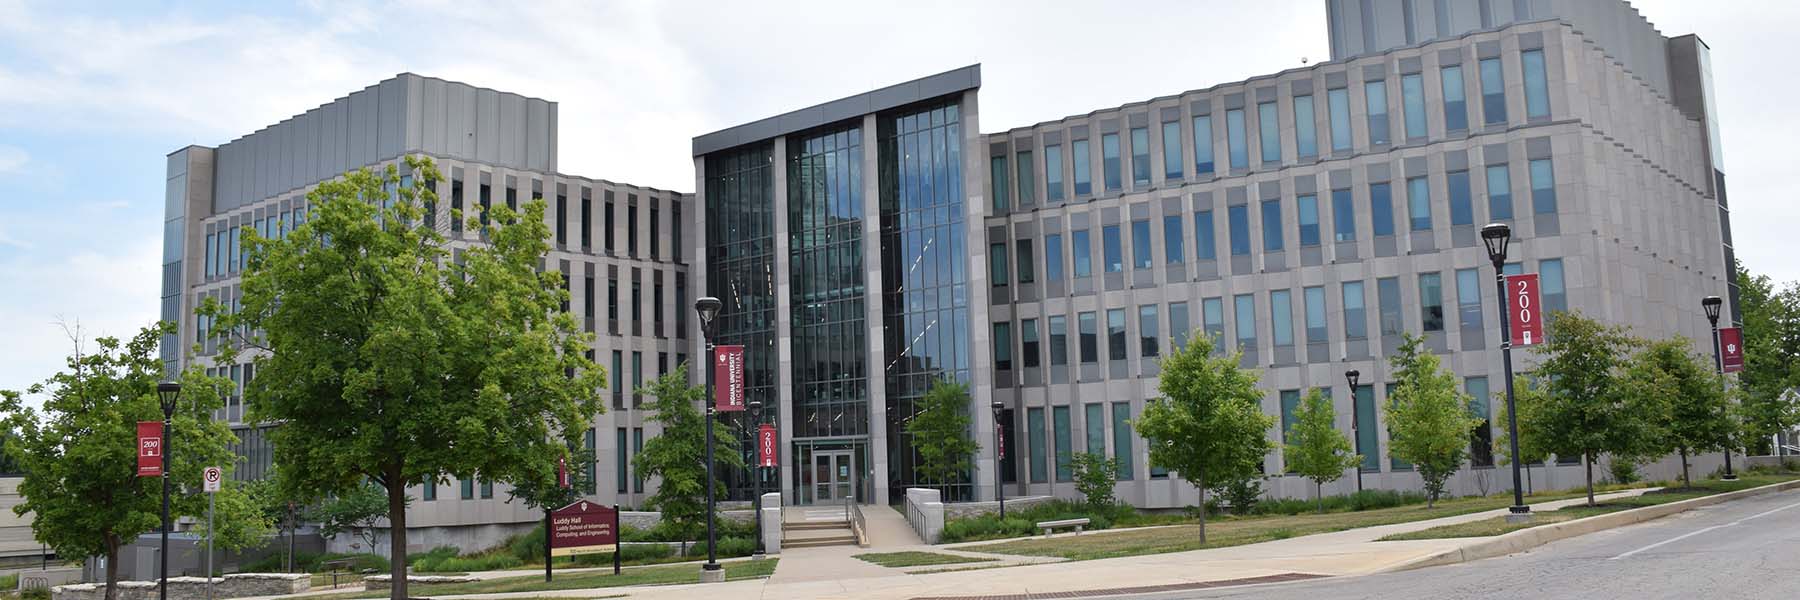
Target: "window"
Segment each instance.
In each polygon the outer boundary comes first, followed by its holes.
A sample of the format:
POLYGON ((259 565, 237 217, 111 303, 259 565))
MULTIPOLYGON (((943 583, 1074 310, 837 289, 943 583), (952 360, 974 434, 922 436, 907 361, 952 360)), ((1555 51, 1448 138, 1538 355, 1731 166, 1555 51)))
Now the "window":
POLYGON ((422 501, 433 501, 437 500, 437 481, 429 476, 421 482, 422 492, 422 501))
POLYGON ((480 484, 480 499, 492 499, 494 495, 494 488, 492 480, 483 479, 480 484))
POLYGON ((1164 216, 1165 258, 1166 264, 1179 264, 1183 262, 1185 257, 1184 246, 1183 221, 1181 216, 1177 215, 1164 216))
POLYGON ((628 256, 637 256, 638 248, 638 238, 639 238, 637 210, 637 206, 628 206, 627 211, 627 220, 626 224, 627 232, 627 249, 628 256))
POLYGON ((555 214, 556 227, 555 232, 556 242, 557 246, 562 247, 566 246, 567 212, 567 198, 563 195, 558 195, 556 199, 555 214))
POLYGON ((1371 145, 1384 145, 1390 142, 1390 129, 1386 96, 1385 81, 1381 80, 1365 82, 1365 98, 1367 105, 1367 122, 1371 145))
POLYGON ((1531 50, 1521 53, 1527 114, 1528 118, 1548 117, 1550 112, 1545 58, 1542 50, 1531 50))
POLYGON ((459 481, 460 486, 459 497, 462 500, 470 500, 474 499, 474 492, 475 488, 473 479, 464 478, 459 481))
POLYGON ((1215 171, 1212 126, 1210 115, 1200 115, 1193 118, 1193 136, 1195 148, 1195 157, 1196 175, 1202 175, 1211 174, 1215 171))
POLYGON ((581 246, 584 251, 592 247, 591 241, 592 235, 591 227, 592 199, 584 196, 581 200, 581 223, 580 228, 581 246))
POLYGON ((1158 306, 1154 304, 1139 305, 1139 323, 1140 357, 1155 357, 1160 355, 1158 342, 1159 332, 1159 324, 1158 306))
POLYGON ((1280 130, 1278 118, 1278 108, 1276 102, 1265 102, 1258 104, 1261 157, 1262 163, 1279 163, 1281 159, 1280 130))
POLYGON ((1428 181, 1426 177, 1421 176, 1407 179, 1410 223, 1411 229, 1415 231, 1431 230, 1431 207, 1428 181))
POLYGON ((1091 253, 1090 234, 1088 230, 1083 229, 1072 231, 1072 250, 1074 254, 1074 276, 1079 277, 1086 277, 1091 276, 1091 253))
POLYGON ((1377 287, 1380 316, 1380 333, 1384 336, 1397 336, 1404 331, 1400 287, 1397 278, 1383 278, 1377 280, 1377 287))
POLYGON ((1032 407, 1027 409, 1027 421, 1030 470, 1030 482, 1035 483, 1044 483, 1048 481, 1048 469, 1045 442, 1045 432, 1044 412, 1042 408, 1032 407))
POLYGON ((1106 453, 1104 429, 1105 424, 1104 405, 1100 403, 1086 403, 1084 407, 1084 423, 1086 438, 1083 451, 1104 457, 1106 453))
POLYGON ((1133 261, 1135 269, 1149 269, 1152 263, 1152 247, 1150 229, 1150 223, 1147 219, 1132 222, 1133 261))
POLYGON ((1226 346, 1223 319, 1222 297, 1212 297, 1202 299, 1203 329, 1213 346, 1213 353, 1218 355, 1226 346))
POLYGON ((1008 177, 1007 163, 1006 156, 994 156, 990 160, 991 186, 990 190, 993 212, 1002 213, 1006 211, 1009 205, 1010 185, 1008 177))
POLYGON ((1213 220, 1213 212, 1209 210, 1202 210, 1195 213, 1195 229, 1197 258, 1201 260, 1212 260, 1216 258, 1216 247, 1215 232, 1213 220))
POLYGON ((1092 194, 1088 141, 1084 139, 1072 141, 1074 191, 1075 195, 1081 196, 1092 194))
POLYGON ((1363 282, 1359 281, 1350 281, 1342 283, 1342 296, 1345 324, 1344 329, 1346 339, 1358 340, 1367 338, 1366 325, 1365 292, 1363 282))
POLYGON ((205 272, 208 277, 214 276, 217 272, 216 267, 217 264, 215 247, 216 239, 216 234, 208 233, 205 239, 205 272))
POLYGON ((1254 321, 1255 305, 1253 296, 1248 294, 1234 296, 1234 320, 1237 343, 1241 348, 1255 349, 1255 325, 1254 321))
MULTIPOLYGON (((1293 443, 1290 438, 1292 426, 1295 422, 1295 414, 1300 403, 1301 395, 1299 390, 1279 390, 1279 401, 1281 436, 1282 443, 1293 443)), ((1284 451, 1284 462, 1287 457, 1284 451)))
POLYGON ((1067 351, 1067 344, 1066 317, 1061 315, 1048 316, 1050 349, 1050 363, 1054 366, 1066 365, 1068 360, 1067 351))
POLYGON ((1442 294, 1441 273, 1424 273, 1419 275, 1419 280, 1423 330, 1427 332, 1444 331, 1444 311, 1442 294))
POLYGON ((1469 377, 1465 379, 1465 390, 1471 397, 1469 408, 1474 417, 1479 421, 1471 431, 1471 448, 1470 459, 1472 467, 1494 467, 1492 440, 1492 430, 1490 424, 1490 395, 1486 376, 1480 377, 1469 377))
POLYGON ((1505 90, 1502 63, 1499 58, 1490 58, 1479 61, 1484 125, 1504 124, 1507 120, 1505 90))
POLYGON ((1185 348, 1191 333, 1188 309, 1188 304, 1184 302, 1172 302, 1169 306, 1169 329, 1171 333, 1172 345, 1176 348, 1185 348))
POLYGON ((635 394, 637 390, 643 387, 644 381, 643 354, 640 350, 631 352, 631 373, 632 379, 631 384, 635 394))
POLYGON ((1070 410, 1068 406, 1056 406, 1052 408, 1055 441, 1056 481, 1061 482, 1068 482, 1073 480, 1072 465, 1072 437, 1070 417, 1070 410))
POLYGON ((993 346, 994 369, 1003 371, 1012 369, 1012 354, 1010 330, 1010 322, 996 322, 992 324, 993 330, 993 346))
POLYGON ((672 248, 671 255, 675 263, 682 263, 682 244, 683 246, 681 202, 672 202, 672 230, 670 241, 672 248))
POLYGON ((1383 182, 1370 185, 1372 218, 1374 235, 1378 237, 1394 235, 1395 231, 1394 217, 1391 194, 1391 184, 1383 182))
POLYGON ((1406 135, 1408 139, 1414 139, 1426 137, 1427 133, 1424 104, 1422 74, 1417 73, 1403 75, 1401 79, 1404 116, 1406 135))
POLYGON ((1033 160, 1033 153, 1027 150, 1018 152, 1016 156, 1018 205, 1023 206, 1028 206, 1035 203, 1036 198, 1035 189, 1035 166, 1033 160))
POLYGON ((1133 448, 1132 433, 1130 425, 1131 415, 1131 406, 1129 402, 1113 402, 1112 407, 1112 422, 1114 455, 1117 467, 1116 476, 1118 480, 1130 480, 1134 478, 1134 460, 1135 452, 1133 448))
POLYGON ((1332 147, 1333 151, 1349 151, 1352 147, 1351 120, 1347 87, 1327 90, 1332 147))
MULTIPOLYGON (((632 430, 632 454, 641 453, 644 441, 643 428, 635 426, 632 430)), ((640 471, 634 478, 633 493, 643 493, 646 479, 640 471)), ((589 479, 586 492, 590 495, 594 493, 595 484, 593 480, 594 465, 590 462, 587 468, 589 479)), ((590 451, 593 446, 591 442, 589 446, 590 451)))
POLYGON ((1119 136, 1115 133, 1102 134, 1103 158, 1103 181, 1107 192, 1118 191, 1122 189, 1121 159, 1121 152, 1119 136))
POLYGON ((621 427, 616 429, 616 479, 616 492, 621 494, 628 493, 630 480, 628 454, 626 450, 628 446, 628 428, 621 427))
POLYGON ((1149 143, 1147 129, 1142 127, 1130 129, 1130 139, 1132 155, 1132 170, 1134 187, 1141 187, 1148 186, 1151 181, 1151 169, 1149 143))
POLYGON ((1316 194, 1300 195, 1297 200, 1300 242, 1301 246, 1318 246, 1320 242, 1320 227, 1316 194))
POLYGON ((1086 364, 1097 363, 1098 357, 1097 316, 1095 312, 1090 311, 1078 313, 1079 341, 1079 352, 1080 362, 1086 364))
POLYGON ((1465 89, 1461 66, 1457 65, 1442 67, 1440 72, 1441 86, 1444 101, 1445 127, 1446 131, 1460 131, 1468 129, 1468 124, 1465 89))
POLYGON ((1294 96, 1293 103, 1297 149, 1298 157, 1312 157, 1317 155, 1316 124, 1313 99, 1311 95, 1294 96))
POLYGON ((1469 225, 1473 224, 1472 203, 1472 196, 1470 188, 1469 174, 1467 170, 1460 170, 1447 173, 1447 185, 1449 196, 1451 225, 1469 225))
POLYGON ((1335 189, 1331 191, 1332 207, 1334 214, 1334 240, 1338 242, 1354 241, 1356 237, 1356 211, 1351 189, 1335 189))
POLYGON ((1270 299, 1272 322, 1273 344, 1277 346, 1290 346, 1294 343, 1293 339, 1291 294, 1290 290, 1275 290, 1270 292, 1270 299))
MULTIPOLYGON (((652 260, 659 258, 659 249, 663 241, 660 228, 660 209, 654 204, 649 208, 650 223, 649 230, 651 234, 648 246, 649 255, 652 260)), ((659 201, 653 198, 648 199, 653 203, 659 201)))
POLYGON ((1036 368, 1040 366, 1039 338, 1038 321, 1034 319, 1021 319, 1020 335, 1022 350, 1022 367, 1027 368, 1036 368))
POLYGON ((1062 234, 1048 234, 1045 239, 1046 274, 1049 281, 1061 281, 1064 277, 1063 266, 1062 234))
POLYGON ((1326 318, 1325 291, 1323 287, 1308 287, 1303 289, 1303 296, 1305 316, 1306 338, 1309 343, 1323 343, 1328 341, 1326 318))
POLYGON ((1248 205, 1236 205, 1228 208, 1228 219, 1230 251, 1233 256, 1248 255, 1250 251, 1248 216, 1248 205))
POLYGON ((1378 433, 1376 427, 1375 397, 1372 385, 1359 385, 1352 390, 1354 403, 1355 419, 1357 424, 1355 446, 1356 451, 1362 458, 1362 463, 1359 468, 1362 472, 1379 472, 1378 445, 1378 433))
POLYGON ((1226 112, 1228 136, 1228 151, 1229 165, 1231 169, 1242 169, 1247 168, 1246 126, 1244 113, 1242 109, 1231 109, 1226 112))
POLYGON ((1162 123, 1163 160, 1166 180, 1180 180, 1183 176, 1182 146, 1179 120, 1162 123))
POLYGON ((1455 272, 1456 280, 1460 327, 1465 331, 1478 333, 1483 329, 1482 306, 1480 292, 1480 279, 1476 269, 1462 269, 1455 272))
POLYGON ((1127 353, 1126 315, 1124 309, 1107 309, 1106 314, 1108 325, 1108 348, 1110 361, 1122 361, 1126 359, 1127 353))
POLYGON ((1063 199, 1064 192, 1062 150, 1061 145, 1048 145, 1044 149, 1046 192, 1048 201, 1057 201, 1063 199))
POLYGON ((608 287, 608 319, 614 321, 618 321, 619 305, 619 287, 617 277, 609 278, 608 287))
POLYGON ((1017 276, 1020 284, 1033 283, 1035 279, 1035 270, 1036 264, 1030 239, 1016 240, 1017 264, 1017 276))
POLYGON ((612 370, 607 374, 613 382, 615 405, 622 403, 623 389, 625 379, 623 365, 623 352, 615 349, 612 353, 612 370))
POLYGON ((1006 286, 1010 280, 1008 269, 1007 249, 1005 243, 990 243, 990 283, 994 286, 1006 286))
POLYGON ((1547 159, 1538 159, 1529 161, 1529 169, 1532 201, 1535 214, 1553 214, 1557 212, 1557 203, 1554 173, 1551 161, 1547 159))
MULTIPOLYGON (((451 229, 453 233, 460 234, 463 230, 465 222, 468 216, 464 209, 464 192, 465 184, 461 181, 452 181, 451 214, 451 229)), ((295 220, 297 226, 299 218, 295 220)))
POLYGON ((1513 215, 1512 203, 1510 191, 1510 177, 1508 165, 1504 164, 1489 165, 1486 169, 1486 184, 1490 207, 1490 219, 1495 221, 1512 219, 1513 215))
POLYGON ((1563 262, 1559 259, 1540 260, 1539 269, 1543 308, 1546 314, 1558 311, 1567 311, 1567 304, 1563 262))
POLYGON ((1283 250, 1283 242, 1280 203, 1278 199, 1271 199, 1261 202, 1261 220, 1263 241, 1267 252, 1276 252, 1283 250))
POLYGON ((1103 264, 1106 272, 1123 272, 1122 242, 1118 225, 1105 225, 1103 229, 1103 264))

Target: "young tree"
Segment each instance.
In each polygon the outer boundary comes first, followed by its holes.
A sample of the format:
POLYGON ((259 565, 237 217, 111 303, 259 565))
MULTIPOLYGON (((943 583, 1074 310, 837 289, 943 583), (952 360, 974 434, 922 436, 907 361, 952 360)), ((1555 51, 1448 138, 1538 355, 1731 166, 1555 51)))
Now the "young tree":
POLYGON ((1548 321, 1546 341, 1535 349, 1542 359, 1536 373, 1542 395, 1522 395, 1520 401, 1530 400, 1536 405, 1519 411, 1521 435, 1535 437, 1534 446, 1559 456, 1582 456, 1585 462, 1588 505, 1593 505, 1593 462, 1602 454, 1645 456, 1655 447, 1654 407, 1638 407, 1621 380, 1623 369, 1638 342, 1620 328, 1607 326, 1577 313, 1559 313, 1548 321))
POLYGON ((1738 316, 1742 321, 1745 364, 1736 388, 1742 395, 1740 415, 1746 440, 1755 449, 1778 453, 1768 443, 1776 434, 1788 431, 1800 423, 1800 396, 1789 392, 1800 384, 1800 289, 1791 284, 1784 288, 1777 288, 1767 276, 1753 275, 1740 263, 1735 269, 1739 288, 1738 316))
MULTIPOLYGON (((638 389, 638 393, 654 398, 647 408, 651 413, 649 420, 660 425, 661 432, 645 442, 643 449, 631 460, 639 472, 660 479, 656 493, 646 500, 647 507, 661 512, 663 521, 688 540, 704 533, 706 514, 705 492, 707 484, 705 418, 698 407, 708 400, 705 387, 688 383, 687 364, 683 363, 673 371, 638 389)), ((728 424, 730 420, 722 420, 714 426, 715 464, 719 472, 743 468, 744 460, 738 449, 739 437, 728 424)), ((723 482, 715 481, 722 490, 723 482)))
POLYGON ((1092 452, 1077 453, 1072 457, 1071 464, 1076 487, 1089 506, 1096 509, 1110 506, 1115 503, 1114 491, 1118 477, 1119 463, 1116 458, 1108 458, 1104 454, 1092 452))
MULTIPOLYGON (((1538 446, 1538 436, 1530 435, 1528 427, 1534 417, 1527 415, 1532 408, 1543 404, 1543 391, 1534 387, 1526 376, 1515 376, 1516 403, 1520 414, 1518 421, 1521 432, 1519 444, 1526 495, 1532 494, 1532 465, 1540 464, 1547 460, 1549 454, 1538 446)), ((1502 466, 1510 466, 1512 461, 1509 428, 1503 425, 1498 427, 1495 442, 1497 450, 1496 463, 1502 466)), ((1503 424, 1508 423, 1508 411, 1506 407, 1504 392, 1496 392, 1495 396, 1499 410, 1496 423, 1503 424)))
POLYGON ((934 382, 918 404, 919 410, 906 422, 905 431, 910 437, 912 447, 921 457, 916 469, 923 480, 936 482, 947 490, 949 484, 970 470, 972 456, 979 446, 972 438, 970 432, 972 420, 969 412, 970 402, 966 384, 941 378, 934 382))
POLYGON ((1625 387, 1636 406, 1650 411, 1654 435, 1658 438, 1653 453, 1659 456, 1673 450, 1681 456, 1684 487, 1691 485, 1688 458, 1692 454, 1724 450, 1733 439, 1736 422, 1720 378, 1715 373, 1714 367, 1692 353, 1693 343, 1686 338, 1677 337, 1650 343, 1637 352, 1626 371, 1625 387))
POLYGON ((453 253, 425 216, 439 207, 434 190, 441 175, 429 157, 406 157, 403 169, 392 165, 378 173, 363 168, 319 185, 307 195, 307 219, 282 240, 265 239, 244 228, 248 259, 242 280, 241 310, 230 314, 211 301, 201 311, 219 318, 214 331, 227 336, 221 361, 233 362, 238 349, 254 350, 257 376, 248 386, 249 416, 254 421, 279 424, 269 434, 278 463, 277 478, 285 494, 308 499, 349 493, 371 481, 386 491, 394 600, 406 598, 406 486, 424 480, 456 476, 510 483, 555 460, 602 409, 597 391, 604 386, 604 374, 584 356, 592 340, 560 306, 568 299, 559 273, 540 270, 549 248, 543 201, 536 198, 516 210, 496 204, 479 220, 451 211, 486 242, 453 253))
MULTIPOLYGON (((318 508, 310 512, 309 516, 320 523, 322 537, 333 538, 346 532, 364 541, 369 552, 374 553, 378 539, 377 527, 388 517, 387 497, 384 489, 373 485, 362 485, 323 501, 318 508)), ((406 501, 409 505, 412 498, 408 497, 406 501)))
MULTIPOLYGON (((167 322, 145 328, 127 341, 109 337, 98 338, 96 352, 84 353, 79 331, 70 333, 77 346, 64 371, 28 391, 48 395, 40 411, 25 407, 18 392, 0 393, 0 413, 15 436, 5 449, 20 466, 25 475, 18 489, 24 501, 12 508, 16 515, 32 514, 33 536, 65 560, 104 557, 110 565, 119 562, 119 548, 161 525, 162 478, 137 476, 137 421, 163 421, 156 387, 164 372, 157 350, 160 338, 175 328, 167 322)), ((165 466, 172 478, 171 517, 204 515, 205 497, 198 493, 204 466, 230 467, 234 456, 226 445, 236 439, 224 423, 212 421, 211 412, 222 406, 220 391, 229 383, 191 370, 181 375, 183 389, 168 438, 170 451, 165 466)), ((116 569, 107 569, 107 599, 118 598, 116 569)))
POLYGON ((1131 424, 1150 445, 1150 463, 1171 469, 1200 490, 1200 541, 1205 544, 1205 490, 1212 480, 1229 481, 1253 477, 1272 446, 1267 433, 1276 420, 1261 411, 1262 392, 1257 389, 1258 372, 1238 367, 1242 352, 1234 351, 1226 355, 1211 356, 1215 340, 1198 331, 1187 348, 1174 348, 1161 360, 1160 397, 1147 402, 1142 415, 1131 424))
POLYGON ((1422 348, 1423 338, 1406 334, 1397 354, 1389 359, 1395 386, 1384 414, 1390 431, 1390 455, 1414 464, 1423 481, 1430 508, 1442 494, 1447 478, 1459 468, 1469 451, 1469 432, 1481 421, 1472 416, 1469 396, 1458 389, 1455 375, 1442 367, 1437 356, 1422 348))
POLYGON ((1319 512, 1323 514, 1322 485, 1342 478, 1345 471, 1360 464, 1361 456, 1355 453, 1348 437, 1335 428, 1335 412, 1331 401, 1320 388, 1312 388, 1294 413, 1295 421, 1288 434, 1284 451, 1284 458, 1288 469, 1313 481, 1319 512))

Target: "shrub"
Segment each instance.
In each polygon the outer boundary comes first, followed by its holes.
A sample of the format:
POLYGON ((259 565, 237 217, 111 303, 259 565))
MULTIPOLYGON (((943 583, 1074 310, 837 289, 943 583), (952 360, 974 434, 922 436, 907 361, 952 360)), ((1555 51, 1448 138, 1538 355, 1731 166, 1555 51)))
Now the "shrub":
POLYGON ((1115 504, 1113 493, 1117 480, 1118 462, 1116 458, 1108 458, 1102 454, 1088 452, 1075 455, 1072 460, 1072 467, 1077 490, 1081 493, 1090 507, 1103 507, 1115 504))
POLYGON ((12 574, 10 575, 0 576, 0 592, 7 590, 17 590, 19 583, 19 578, 18 574, 12 574))
POLYGON ((21 600, 50 600, 51 594, 49 588, 37 587, 20 591, 20 596, 21 600))
MULTIPOLYGON (((1428 499, 1422 492, 1400 492, 1389 490, 1365 490, 1354 494, 1324 497, 1322 503, 1327 512, 1353 511, 1370 510, 1423 503, 1428 499)), ((1316 512, 1321 502, 1303 499, 1260 500, 1254 507, 1254 514, 1275 515, 1294 515, 1306 512, 1316 512)))
POLYGON ((1210 489, 1218 496, 1229 505, 1234 513, 1239 515, 1252 514, 1263 493, 1262 485, 1263 479, 1259 476, 1252 476, 1233 481, 1222 481, 1218 487, 1210 489))
POLYGON ((504 543, 508 554, 520 561, 521 564, 527 563, 540 562, 544 561, 545 532, 541 524, 525 533, 513 536, 504 543))
MULTIPOLYGON (((748 556, 753 553, 755 542, 749 537, 724 537, 719 539, 716 554, 718 558, 726 558, 748 556)), ((707 552, 707 544, 703 539, 689 548, 688 555, 692 557, 704 557, 707 552)))
POLYGON ((1622 484, 1629 484, 1637 482, 1640 478, 1636 465, 1632 460, 1614 457, 1609 466, 1609 472, 1615 483, 1622 484))
POLYGON ((458 556, 460 552, 458 548, 450 546, 439 546, 422 553, 412 553, 408 555, 408 562, 409 566, 415 566, 424 561, 430 560, 437 561, 458 556))

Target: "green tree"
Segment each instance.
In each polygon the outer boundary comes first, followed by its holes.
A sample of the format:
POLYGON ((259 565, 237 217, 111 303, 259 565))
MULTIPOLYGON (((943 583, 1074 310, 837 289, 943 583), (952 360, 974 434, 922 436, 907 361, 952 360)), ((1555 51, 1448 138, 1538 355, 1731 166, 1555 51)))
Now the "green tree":
MULTIPOLYGON (((20 394, 10 391, 0 394, 0 414, 16 437, 5 448, 25 473, 18 490, 24 501, 12 508, 16 515, 34 514, 31 524, 34 537, 65 559, 103 558, 116 565, 120 547, 160 526, 162 479, 136 475, 136 422, 163 420, 156 388, 164 369, 158 354, 159 338, 176 330, 167 322, 142 329, 132 339, 98 338, 94 353, 85 352, 79 331, 70 334, 77 346, 64 371, 27 390, 34 395, 47 395, 40 411, 24 406, 20 394)), ((168 440, 168 471, 172 477, 171 517, 204 515, 205 497, 200 491, 202 467, 233 465, 228 443, 236 440, 226 424, 212 421, 211 412, 223 405, 220 392, 228 382, 189 370, 180 377, 184 386, 168 440)), ((106 598, 117 598, 116 569, 107 569, 106 598)))
POLYGON ((1103 508, 1115 504, 1114 489, 1118 480, 1119 463, 1116 458, 1108 458, 1103 453, 1085 452, 1073 455, 1071 462, 1076 489, 1084 498, 1087 504, 1093 508, 1103 508))
MULTIPOLYGON (((384 489, 375 485, 361 485, 326 499, 316 508, 309 512, 310 519, 320 523, 320 534, 328 539, 347 533, 353 535, 365 542, 368 551, 374 554, 378 538, 378 527, 388 515, 387 495, 384 489)), ((410 505, 412 498, 408 497, 404 500, 410 505)))
MULTIPOLYGON (((707 484, 705 418, 698 407, 708 400, 705 387, 688 383, 688 364, 684 363, 671 372, 638 389, 638 393, 654 398, 646 409, 651 412, 649 420, 659 425, 662 432, 645 442, 643 449, 632 460, 638 472, 660 479, 656 493, 646 500, 647 507, 661 512, 664 522, 685 539, 693 539, 704 532, 706 513, 705 492, 707 484)), ((715 465, 719 472, 744 468, 744 458, 738 449, 739 439, 725 419, 714 425, 715 465)), ((715 480, 715 486, 722 490, 723 482, 715 480)))
POLYGON ((972 421, 969 412, 970 403, 967 385, 944 378, 934 382, 918 403, 918 411, 906 422, 905 431, 911 439, 911 445, 920 458, 917 468, 918 476, 923 480, 946 486, 961 477, 971 469, 971 457, 979 446, 972 438, 970 431, 972 421))
MULTIPOLYGON (((1518 424, 1523 432, 1535 420, 1529 413, 1533 408, 1544 405, 1543 391, 1532 384, 1527 376, 1517 375, 1514 380, 1516 403, 1520 413, 1518 424)), ((1496 392, 1494 396, 1499 409, 1495 439, 1497 465, 1511 466, 1511 435, 1507 426, 1509 413, 1506 407, 1504 392, 1496 392)), ((1538 446, 1539 437, 1521 433, 1519 443, 1519 451, 1523 459, 1521 465, 1524 477, 1525 493, 1532 494, 1532 465, 1542 464, 1550 454, 1538 446)))
POLYGON ((1461 465, 1469 450, 1469 432, 1482 421, 1474 417, 1467 394, 1459 390, 1455 375, 1442 367, 1438 357, 1422 348, 1423 338, 1406 334, 1397 354, 1389 358, 1394 385, 1385 414, 1390 433, 1389 452, 1393 457, 1412 463, 1422 478, 1430 508, 1443 493, 1446 481, 1461 465))
POLYGON ((1771 438, 1800 424, 1800 397, 1788 392, 1800 384, 1800 289, 1792 285, 1778 289, 1767 276, 1753 275, 1741 263, 1735 266, 1739 292, 1738 309, 1743 328, 1744 370, 1739 373, 1738 388, 1742 392, 1741 415, 1745 438, 1756 451, 1775 453, 1768 443, 1771 438))
POLYGON ((1188 347, 1172 349, 1161 361, 1160 397, 1147 401, 1142 415, 1131 424, 1149 444, 1151 463, 1175 471, 1200 491, 1200 541, 1205 544, 1205 491, 1211 480, 1233 481, 1257 476, 1257 470, 1273 445, 1267 436, 1276 419, 1261 412, 1262 392, 1257 389, 1258 371, 1240 368, 1241 351, 1212 357, 1215 340, 1197 331, 1188 347))
POLYGON ((1625 386, 1636 405, 1654 415, 1651 425, 1659 438, 1652 454, 1661 455, 1674 451, 1680 455, 1684 487, 1691 484, 1688 461, 1690 455, 1727 449, 1734 437, 1736 420, 1721 381, 1713 366, 1694 354, 1692 341, 1682 337, 1648 343, 1634 355, 1626 371, 1625 386))
POLYGON ((1593 463, 1600 455, 1609 453, 1628 457, 1647 456, 1656 445, 1655 407, 1639 407, 1620 379, 1638 342, 1619 327, 1607 326, 1577 313, 1558 313, 1548 321, 1546 341, 1535 349, 1541 360, 1536 374, 1543 394, 1522 395, 1519 401, 1535 404, 1519 410, 1521 436, 1534 439, 1533 446, 1558 456, 1581 456, 1585 462, 1588 505, 1593 505, 1593 463))
POLYGON ((307 219, 282 240, 266 239, 244 228, 247 262, 241 285, 241 310, 229 312, 210 300, 201 312, 219 318, 214 331, 226 336, 222 362, 234 362, 238 349, 253 350, 257 375, 247 391, 250 420, 275 424, 269 435, 278 464, 277 479, 285 495, 309 499, 352 493, 370 481, 386 491, 395 600, 406 598, 406 486, 420 481, 455 476, 510 482, 533 476, 532 470, 554 461, 602 409, 597 391, 604 386, 604 374, 586 358, 593 336, 578 331, 574 318, 560 308, 568 297, 559 273, 539 270, 549 249, 543 200, 534 199, 516 210, 497 204, 481 220, 451 211, 486 241, 454 253, 425 215, 437 208, 438 167, 427 157, 406 157, 403 168, 361 169, 320 184, 307 195, 307 219))
POLYGON ((1315 495, 1318 501, 1319 512, 1323 513, 1322 485, 1342 478, 1345 471, 1360 464, 1361 456, 1355 453, 1349 438, 1335 427, 1335 413, 1333 404, 1320 388, 1312 388, 1294 413, 1295 421, 1288 433, 1284 453, 1284 460, 1289 470, 1315 482, 1315 495))

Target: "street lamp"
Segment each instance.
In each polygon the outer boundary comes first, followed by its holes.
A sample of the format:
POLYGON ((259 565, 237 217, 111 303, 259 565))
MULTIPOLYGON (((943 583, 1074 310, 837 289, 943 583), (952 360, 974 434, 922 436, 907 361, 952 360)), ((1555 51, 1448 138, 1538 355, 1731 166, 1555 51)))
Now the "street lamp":
POLYGON ((766 558, 762 521, 761 498, 762 494, 760 485, 763 466, 760 464, 761 446, 760 424, 762 424, 761 413, 762 401, 758 398, 750 398, 747 402, 754 427, 746 428, 751 431, 755 449, 752 453, 750 474, 752 475, 753 495, 752 505, 755 528, 755 538, 752 558, 758 560, 766 558))
POLYGON ((171 442, 173 435, 172 419, 181 390, 181 384, 173 381, 164 381, 157 384, 157 390, 160 407, 164 417, 163 424, 162 457, 163 462, 162 475, 162 512, 159 588, 159 600, 167 600, 168 548, 168 539, 171 526, 170 517, 170 475, 172 464, 171 442))
POLYGON ((1497 303, 1501 308, 1499 321, 1501 332, 1500 341, 1503 359, 1507 408, 1514 503, 1509 509, 1508 522, 1519 522, 1530 519, 1530 507, 1524 503, 1521 479, 1521 467, 1511 353, 1510 316, 1504 307, 1509 306, 1503 270, 1511 234, 1509 226, 1502 223, 1490 223, 1482 228, 1481 235, 1496 275, 1497 303))
POLYGON ((996 455, 995 470, 995 487, 997 500, 999 504, 999 518, 1005 520, 1005 502, 1003 482, 1002 463, 1005 459, 1002 432, 1001 419, 1004 408, 1004 402, 995 400, 990 404, 994 418, 994 435, 996 455))
MULTIPOLYGON (((1718 295, 1703 297, 1701 304, 1711 326, 1711 340, 1712 338, 1716 373, 1722 377, 1722 356, 1720 352, 1720 341, 1718 323, 1723 302, 1718 295)), ((1732 468, 1731 457, 1731 449, 1727 443, 1724 453, 1725 467, 1724 480, 1737 480, 1732 468)))
MULTIPOLYGON (((1357 399, 1356 395, 1360 374, 1359 370, 1349 370, 1345 374, 1350 390, 1350 397, 1352 401, 1352 435, 1356 442, 1360 443, 1359 426, 1359 412, 1357 408, 1357 399)), ((1358 493, 1363 491, 1362 460, 1359 455, 1359 462, 1355 467, 1357 489, 1358 493)))
POLYGON ((714 366, 717 360, 714 340, 716 328, 714 320, 723 305, 717 297, 706 296, 696 300, 695 307, 699 317, 708 357, 708 366, 706 370, 705 427, 707 526, 707 562, 703 564, 701 582, 721 582, 725 579, 722 567, 716 560, 715 512, 716 512, 713 423, 715 416, 714 390, 716 370, 714 366))

